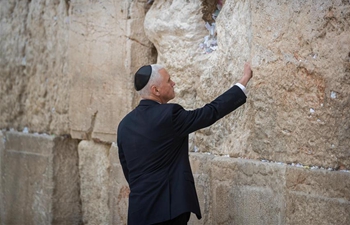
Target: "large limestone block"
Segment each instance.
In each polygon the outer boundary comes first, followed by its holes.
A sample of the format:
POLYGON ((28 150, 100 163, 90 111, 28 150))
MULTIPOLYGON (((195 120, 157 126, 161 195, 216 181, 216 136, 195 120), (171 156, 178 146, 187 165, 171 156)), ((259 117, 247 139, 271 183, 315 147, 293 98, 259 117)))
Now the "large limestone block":
POLYGON ((43 0, 29 1, 11 1, 1 1, 0 6, 0 25, 1 29, 0 50, 0 128, 13 128, 17 130, 23 130, 26 126, 30 131, 37 132, 53 133, 57 135, 68 134, 69 130, 68 110, 69 88, 70 80, 68 76, 68 62, 67 58, 69 13, 69 1, 60 0, 56 1, 47 1, 43 0))
POLYGON ((128 0, 122 1, 115 0, 103 1, 87 1, 77 0, 71 2, 71 9, 69 33, 69 73, 72 78, 72 85, 70 93, 70 106, 69 110, 71 133, 72 137, 80 139, 93 139, 111 143, 115 140, 116 131, 118 123, 125 114, 131 110, 133 105, 136 101, 133 86, 133 74, 140 65, 153 62, 152 45, 145 36, 143 30, 143 20, 145 13, 145 2, 128 0))
POLYGON ((198 47, 208 33, 204 26, 201 11, 202 1, 159 0, 154 2, 145 19, 145 32, 158 50, 158 62, 165 65, 177 84, 175 88, 177 97, 174 101, 178 102, 188 109, 199 107, 212 100, 239 79, 242 74, 244 61, 251 60, 254 72, 254 78, 248 86, 248 102, 244 106, 208 128, 196 132, 193 136, 192 150, 230 156, 288 162, 298 162, 304 164, 331 167, 350 168, 349 145, 350 108, 349 99, 350 93, 349 72, 350 32, 349 17, 350 9, 346 1, 330 0, 317 2, 289 1, 273 1, 268 3, 261 1, 226 1, 216 21, 217 30, 218 50, 204 55, 198 47))
POLYGON ((306 224, 313 225, 324 225, 335 224, 348 225, 350 221, 350 203, 342 200, 334 199, 328 199, 321 196, 316 196, 306 195, 302 193, 290 193, 289 197, 288 205, 287 218, 286 220, 288 225, 306 224))
POLYGON ((215 223, 226 224, 279 224, 279 221, 283 221, 285 208, 284 205, 284 181, 285 167, 274 164, 264 164, 260 162, 246 160, 242 161, 225 157, 219 157, 214 160, 211 165, 212 171, 212 176, 211 178, 213 194, 213 215, 215 223))
POLYGON ((350 33, 349 16, 350 10, 348 2, 334 0, 315 2, 289 1, 274 1, 268 4, 260 1, 253 1, 251 6, 253 42, 252 47, 253 64, 255 68, 256 74, 252 88, 252 114, 250 118, 254 123, 251 127, 252 132, 249 141, 251 148, 246 148, 256 157, 272 159, 278 161, 289 161, 300 162, 304 164, 333 167, 350 167, 349 147, 350 141, 349 131, 350 121, 349 113, 350 109, 349 98, 350 94, 349 71, 350 33))
POLYGON ((80 186, 80 191, 82 206, 82 215, 84 224, 90 224, 109 225, 110 210, 108 204, 109 200, 109 173, 110 167, 109 158, 109 150, 110 146, 105 144, 96 143, 92 141, 81 141, 78 146, 79 158, 80 186))
POLYGON ((350 220, 350 173, 321 170, 305 170, 298 168, 288 167, 286 173, 287 203, 286 215, 288 224, 308 224, 312 225, 325 224, 340 224, 344 225, 349 224, 350 220))
POLYGON ((277 224, 340 224, 345 225, 349 223, 350 197, 349 187, 350 173, 341 171, 332 171, 317 169, 313 170, 275 163, 269 163, 243 159, 236 159, 196 153, 191 153, 190 158, 203 215, 203 219, 199 221, 192 216, 189 224, 277 224), (203 177, 207 177, 210 182, 203 182, 203 177), (209 200, 209 212, 205 206, 209 200))
POLYGON ((1 224, 5 225, 40 224, 81 224, 81 209, 79 191, 79 178, 78 167, 77 142, 66 137, 58 137, 43 135, 28 134, 13 132, 4 132, 2 138, 0 147, 1 183, 1 224))
POLYGON ((119 159, 117 144, 113 143, 110 149, 109 159, 110 163, 110 169, 109 180, 110 178, 109 187, 109 206, 111 215, 110 216, 110 225, 118 225, 127 224, 127 218, 128 202, 130 190, 127 182, 124 176, 121 165, 119 159))

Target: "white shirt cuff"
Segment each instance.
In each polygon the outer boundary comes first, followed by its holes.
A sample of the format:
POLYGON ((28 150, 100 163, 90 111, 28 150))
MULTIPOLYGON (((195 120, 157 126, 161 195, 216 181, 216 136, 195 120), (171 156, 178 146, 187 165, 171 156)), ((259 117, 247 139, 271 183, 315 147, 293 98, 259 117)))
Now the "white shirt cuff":
POLYGON ((234 84, 239 87, 244 93, 246 95, 247 95, 247 91, 244 85, 243 85, 239 83, 234 84))

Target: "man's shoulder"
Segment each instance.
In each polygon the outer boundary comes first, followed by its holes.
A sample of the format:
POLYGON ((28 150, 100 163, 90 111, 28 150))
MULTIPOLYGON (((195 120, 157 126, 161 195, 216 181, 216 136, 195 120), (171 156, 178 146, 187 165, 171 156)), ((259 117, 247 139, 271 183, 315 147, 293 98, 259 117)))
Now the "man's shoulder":
MULTIPOLYGON (((160 110, 165 109, 163 110, 177 108, 182 108, 182 106, 177 103, 166 103, 162 104, 154 105, 149 109, 157 110, 160 110)), ((136 108, 133 111, 138 109, 136 108)))
POLYGON ((124 116, 121 120, 118 125, 118 129, 120 129, 123 125, 124 124, 130 119, 134 116, 131 114, 133 114, 135 109, 131 111, 124 116))
POLYGON ((182 109, 182 106, 177 103, 168 103, 164 104, 161 104, 167 107, 175 108, 174 107, 176 108, 181 107, 182 109))
POLYGON ((119 125, 127 121, 136 117, 140 113, 161 113, 165 111, 167 111, 171 112, 175 110, 182 109, 184 108, 180 105, 176 103, 167 103, 165 104, 161 104, 153 105, 147 109, 146 110, 139 106, 138 106, 134 109, 125 115, 121 121, 120 121, 119 125))

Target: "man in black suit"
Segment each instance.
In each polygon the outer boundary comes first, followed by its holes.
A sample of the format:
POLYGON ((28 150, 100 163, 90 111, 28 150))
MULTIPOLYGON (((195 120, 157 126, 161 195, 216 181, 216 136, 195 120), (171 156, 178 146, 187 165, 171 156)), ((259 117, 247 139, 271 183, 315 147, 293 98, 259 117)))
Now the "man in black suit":
POLYGON ((188 135, 192 132, 211 125, 246 102, 245 87, 253 75, 249 63, 244 65, 244 74, 240 81, 210 103, 201 108, 189 111, 177 104, 166 103, 175 97, 174 88, 175 84, 168 73, 162 66, 155 64, 141 67, 135 74, 135 88, 142 98, 138 106, 123 119, 118 126, 117 141, 119 156, 123 171, 130 188, 128 218, 128 225, 171 224, 178 225, 187 224, 191 212, 195 213, 198 219, 202 218, 188 155, 188 135))

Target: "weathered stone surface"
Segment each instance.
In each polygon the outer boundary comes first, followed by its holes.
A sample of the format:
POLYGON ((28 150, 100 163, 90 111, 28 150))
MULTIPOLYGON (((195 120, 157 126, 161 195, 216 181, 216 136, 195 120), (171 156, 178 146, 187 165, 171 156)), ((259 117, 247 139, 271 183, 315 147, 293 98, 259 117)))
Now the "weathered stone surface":
POLYGON ((350 23, 350 13, 349 2, 332 0, 319 2, 285 1, 275 1, 268 4, 260 1, 253 1, 251 6, 253 42, 252 47, 253 64, 256 70, 256 75, 252 89, 252 114, 249 121, 256 121, 251 128, 252 134, 248 140, 252 145, 248 151, 252 151, 257 157, 289 162, 298 161, 304 164, 334 167, 343 166, 350 167, 349 146, 350 142, 349 121, 349 101, 350 85, 349 81, 350 23))
POLYGON ((80 190, 82 206, 82 216, 84 224, 98 224, 100 225, 109 224, 110 212, 108 203, 109 199, 109 173, 110 169, 109 156, 109 145, 101 144, 90 141, 81 141, 78 146, 79 158, 80 184, 80 190))
POLYGON ((2 182, 3 179, 1 178, 3 173, 2 170, 2 162, 4 157, 5 145, 5 137, 1 130, 0 132, 0 224, 4 224, 5 213, 4 206, 4 192, 2 182))
POLYGON ((81 224, 81 208, 79 194, 79 178, 77 162, 77 142, 68 138, 43 135, 36 135, 13 132, 4 132, 2 139, 1 156, 0 160, 1 170, 1 224, 7 225, 34 224, 81 224))
POLYGON ((53 217, 52 224, 59 225, 67 225, 82 224, 81 201, 80 195, 81 191, 79 176, 80 176, 78 168, 78 141, 67 137, 58 137, 54 138, 53 161, 53 174, 52 174, 54 182, 52 201, 53 201, 51 210, 52 210, 53 217))
POLYGON ((286 185, 288 192, 287 199, 287 220, 288 224, 347 224, 350 222, 350 184, 349 173, 320 170, 312 171, 289 167, 286 174, 286 185))
POLYGON ((334 171, 320 170, 305 170, 298 168, 291 167, 287 167, 286 178, 286 185, 289 191, 302 193, 306 193, 315 196, 322 196, 328 198, 341 199, 345 199, 350 201, 350 181, 349 177, 350 173, 334 171))
POLYGON ((110 149, 109 159, 111 168, 110 169, 110 173, 109 177, 110 181, 109 192, 109 206, 111 215, 110 216, 110 224, 127 224, 128 197, 130 192, 128 184, 124 176, 120 163, 118 153, 118 149, 115 143, 113 143, 110 149))
POLYGON ((312 170, 290 166, 283 164, 258 162, 258 161, 220 157, 195 153, 191 153, 190 158, 202 209, 205 213, 202 220, 198 222, 193 215, 189 224, 274 224, 278 225, 285 224, 340 224, 345 225, 349 223, 350 211, 350 173, 344 172, 321 170, 312 170), (203 182, 204 177, 211 182, 203 182), (209 202, 209 211, 207 211, 207 202, 209 202))
POLYGON ((248 86, 249 94, 247 104, 209 128, 196 132, 193 138, 193 146, 195 150, 234 157, 246 157, 254 159, 267 159, 275 161, 291 162, 335 168, 340 167, 350 168, 350 160, 348 147, 350 143, 350 107, 349 58, 350 46, 349 3, 337 0, 329 0, 316 3, 299 1, 274 1, 267 3, 260 1, 226 1, 216 21, 217 28, 218 50, 208 54, 202 54, 198 47, 207 33, 200 11, 201 1, 155 1, 145 18, 145 33, 158 49, 158 62, 164 64, 172 75, 176 83, 177 98, 173 100, 180 103, 186 108, 196 108, 211 100, 239 79, 242 73, 244 62, 251 59, 255 77, 248 86))
POLYGON ((213 185, 213 213, 214 221, 220 224, 251 224, 278 224, 283 218, 285 209, 284 204, 284 181, 285 167, 274 164, 265 164, 255 161, 231 159, 227 157, 220 157, 214 159, 211 165, 211 181, 213 185))
POLYGON ((291 192, 288 194, 287 209, 287 224, 293 225, 302 224, 318 225, 341 224, 345 225, 350 223, 350 202, 342 199, 337 199, 325 198, 322 196, 315 196, 304 193, 297 193, 291 192))
POLYGON ((78 0, 71 3, 71 8, 69 34, 69 72, 72 77, 72 83, 69 114, 72 138, 85 139, 95 139, 110 143, 114 141, 118 123, 125 114, 131 109, 136 97, 133 88, 133 73, 143 64, 154 62, 155 57, 152 53, 153 46, 144 35, 143 28, 143 19, 145 14, 144 1, 119 1, 115 0, 105 1, 87 1, 78 0))
POLYGON ((1 29, 0 50, 0 97, 1 101, 0 108, 0 128, 13 128, 17 130, 22 130, 27 126, 31 132, 42 132, 60 134, 69 134, 68 105, 69 94, 68 61, 67 55, 69 16, 68 17, 69 1, 60 0, 56 1, 47 1, 43 0, 33 1, 19 1, 10 0, 0 2, 0 25, 1 29))

